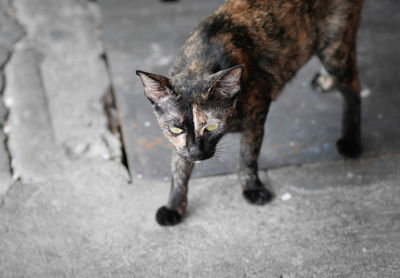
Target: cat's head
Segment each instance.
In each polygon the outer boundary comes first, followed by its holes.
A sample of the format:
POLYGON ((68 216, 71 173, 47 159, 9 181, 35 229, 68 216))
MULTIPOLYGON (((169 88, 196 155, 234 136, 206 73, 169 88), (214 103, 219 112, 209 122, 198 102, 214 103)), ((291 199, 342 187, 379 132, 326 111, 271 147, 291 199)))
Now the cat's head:
POLYGON ((170 79, 166 77, 141 71, 136 72, 140 77, 145 89, 145 95, 152 104, 159 124, 163 133, 174 146, 180 156, 189 161, 195 161, 204 160, 212 157, 216 151, 216 147, 218 142, 227 130, 227 124, 234 112, 238 94, 240 90, 240 77, 243 69, 242 66, 237 66, 209 75, 194 79, 183 76, 176 76, 170 79))

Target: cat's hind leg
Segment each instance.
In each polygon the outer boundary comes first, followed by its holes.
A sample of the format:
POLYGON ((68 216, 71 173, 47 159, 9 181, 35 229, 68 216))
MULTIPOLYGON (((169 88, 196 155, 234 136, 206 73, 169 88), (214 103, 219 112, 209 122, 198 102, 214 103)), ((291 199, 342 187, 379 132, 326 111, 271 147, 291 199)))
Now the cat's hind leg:
POLYGON ((361 136, 361 107, 360 86, 358 76, 356 53, 356 36, 360 18, 361 8, 363 0, 356 0, 352 1, 336 1, 332 2, 324 24, 320 26, 319 32, 320 36, 317 54, 328 73, 334 77, 336 82, 336 87, 340 92, 343 97, 342 120, 342 133, 341 137, 337 142, 337 148, 339 153, 345 157, 354 158, 359 157, 362 151, 361 136))
POLYGON ((335 41, 319 53, 320 60, 329 73, 335 77, 337 87, 343 97, 342 120, 342 136, 337 142, 337 148, 339 153, 345 157, 354 158, 359 157, 362 152, 361 135, 361 106, 360 87, 357 68, 355 42, 335 41))
POLYGON ((193 163, 187 161, 182 158, 174 151, 173 151, 171 163, 172 176, 171 183, 171 188, 167 205, 159 208, 156 214, 156 219, 159 224, 163 226, 168 226, 175 225, 181 222, 184 213, 186 208, 187 202, 188 183, 193 167, 193 163))
POLYGON ((268 110, 268 106, 266 111, 260 113, 254 112, 255 117, 248 122, 247 123, 242 132, 240 147, 239 178, 241 183, 243 196, 250 203, 258 205, 262 205, 273 199, 273 193, 267 190, 260 180, 258 174, 258 159, 262 143, 264 131, 264 124, 268 110))

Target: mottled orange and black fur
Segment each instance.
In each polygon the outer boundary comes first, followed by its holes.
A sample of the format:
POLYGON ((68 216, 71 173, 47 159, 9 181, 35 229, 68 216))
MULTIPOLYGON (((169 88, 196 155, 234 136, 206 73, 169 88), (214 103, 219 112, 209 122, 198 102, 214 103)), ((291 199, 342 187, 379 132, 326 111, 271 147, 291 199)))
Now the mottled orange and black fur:
POLYGON ((180 222, 187 203, 187 187, 194 161, 207 159, 214 155, 216 145, 221 137, 228 132, 240 132, 242 135, 240 151, 241 155, 239 174, 244 196, 250 203, 263 204, 272 198, 272 194, 265 188, 259 179, 257 162, 264 132, 264 125, 271 101, 275 99, 285 84, 295 75, 296 71, 314 55, 318 56, 328 73, 333 77, 336 86, 343 96, 342 138, 337 142, 338 151, 343 155, 349 157, 357 157, 361 152, 361 141, 360 114, 361 106, 356 58, 356 35, 363 0, 232 0, 226 2, 214 14, 202 21, 185 43, 170 72, 170 78, 140 71, 136 72, 141 78, 145 88, 145 94, 153 104, 157 118, 164 133, 175 146, 177 151, 172 160, 172 186, 168 204, 157 212, 157 221, 162 225, 172 225, 180 222), (217 123, 218 129, 210 132, 205 128, 211 123, 217 123), (171 126, 177 127, 183 132, 177 135, 170 131, 171 126))

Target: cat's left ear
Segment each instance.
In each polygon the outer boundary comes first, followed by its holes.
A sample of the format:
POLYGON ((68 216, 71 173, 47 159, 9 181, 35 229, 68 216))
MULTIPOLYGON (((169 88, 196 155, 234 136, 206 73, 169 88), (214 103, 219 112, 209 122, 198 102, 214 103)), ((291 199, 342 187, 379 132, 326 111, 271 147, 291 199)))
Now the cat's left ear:
POLYGON ((228 69, 222 70, 214 74, 215 81, 210 89, 209 94, 220 97, 231 98, 235 96, 241 89, 240 82, 241 75, 243 70, 243 66, 238 65, 228 69))
POLYGON ((137 70, 136 73, 140 78, 142 82, 145 89, 145 94, 152 104, 158 103, 161 101, 165 100, 174 95, 173 91, 170 88, 170 82, 168 78, 161 75, 158 75, 137 70))

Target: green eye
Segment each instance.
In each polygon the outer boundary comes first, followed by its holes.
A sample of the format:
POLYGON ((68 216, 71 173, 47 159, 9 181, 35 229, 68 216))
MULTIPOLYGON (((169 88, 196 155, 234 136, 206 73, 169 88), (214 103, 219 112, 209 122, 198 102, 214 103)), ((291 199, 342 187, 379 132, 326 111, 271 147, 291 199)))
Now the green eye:
POLYGON ((176 134, 180 134, 184 131, 182 129, 175 127, 170 126, 169 129, 172 133, 176 134))
POLYGON ((220 124, 217 123, 209 125, 206 127, 207 132, 208 131, 213 131, 217 129, 219 125, 220 124))

